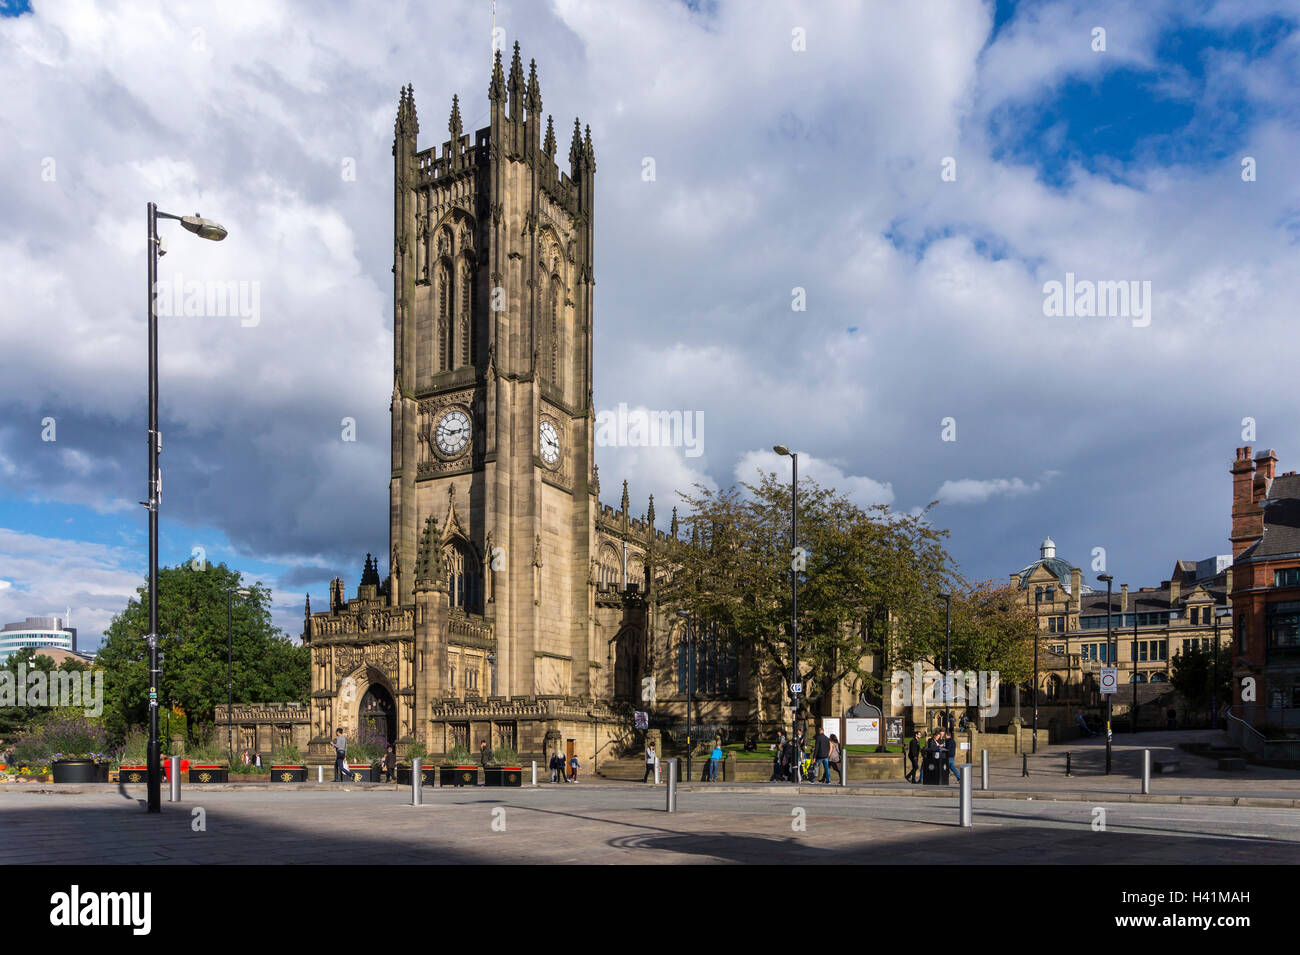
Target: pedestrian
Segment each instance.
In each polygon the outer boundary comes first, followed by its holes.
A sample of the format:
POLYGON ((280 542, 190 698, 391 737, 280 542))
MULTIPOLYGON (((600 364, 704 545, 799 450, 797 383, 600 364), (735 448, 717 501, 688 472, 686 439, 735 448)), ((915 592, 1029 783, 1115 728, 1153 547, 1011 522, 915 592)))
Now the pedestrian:
POLYGON ((829 738, 830 742, 829 753, 829 763, 836 771, 839 778, 840 782, 844 782, 845 765, 843 761, 843 753, 841 745, 836 734, 831 734, 829 738))
POLYGON ((645 772, 643 776, 643 783, 651 780, 654 775, 657 762, 656 748, 653 742, 648 742, 645 751, 645 772))
POLYGON ((335 767, 335 781, 345 781, 347 774, 346 756, 347 746, 346 738, 342 729, 337 727, 335 739, 332 744, 336 752, 335 767))
POLYGON ((956 776, 958 783, 961 783, 961 774, 955 763, 955 758, 957 750, 957 742, 955 736, 948 734, 944 734, 944 740, 943 744, 948 768, 951 773, 956 776))
POLYGON ((1176 729, 1176 718, 1177 716, 1175 708, 1171 706, 1166 712, 1167 722, 1167 729, 1172 730, 1176 729))
POLYGON ((915 729, 912 739, 908 740, 907 751, 907 756, 910 766, 905 773, 905 779, 911 783, 915 784, 919 782, 919 772, 918 761, 923 747, 920 729, 915 729))
POLYGON ((817 770, 821 769, 822 783, 829 784, 829 763, 830 741, 826 735, 823 727, 819 726, 814 740, 813 767, 810 781, 817 782, 817 770))
POLYGON ((559 783, 564 781, 564 762, 558 750, 552 754, 549 763, 549 767, 551 774, 551 783, 559 783))
POLYGON ((396 766, 396 759, 394 747, 391 745, 387 747, 387 752, 384 758, 384 769, 386 781, 391 782, 393 779, 396 766))
POLYGON ((480 740, 480 763, 482 768, 486 769, 488 765, 490 756, 487 743, 485 740, 480 740))
POLYGON ((713 748, 710 755, 708 770, 709 776, 708 781, 713 782, 717 782, 718 768, 719 764, 723 757, 723 751, 718 740, 713 748))
POLYGON ((773 765, 771 777, 769 781, 780 781, 783 777, 783 757, 785 742, 785 736, 783 731, 779 731, 776 743, 772 745, 773 755, 773 765))
POLYGON ((569 782, 576 784, 579 782, 578 773, 580 765, 576 754, 569 759, 569 782))
POLYGON ((797 770, 796 763, 796 745, 793 737, 787 739, 781 748, 781 777, 783 781, 793 781, 797 770))

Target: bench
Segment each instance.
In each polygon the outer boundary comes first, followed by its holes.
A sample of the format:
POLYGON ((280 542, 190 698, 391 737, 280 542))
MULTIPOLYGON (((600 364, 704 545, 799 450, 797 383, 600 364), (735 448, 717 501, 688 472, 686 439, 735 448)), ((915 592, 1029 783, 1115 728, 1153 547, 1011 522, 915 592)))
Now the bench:
POLYGON ((1245 759, 1238 757, 1231 757, 1218 759, 1218 769, 1221 771, 1245 771, 1248 767, 1245 759))

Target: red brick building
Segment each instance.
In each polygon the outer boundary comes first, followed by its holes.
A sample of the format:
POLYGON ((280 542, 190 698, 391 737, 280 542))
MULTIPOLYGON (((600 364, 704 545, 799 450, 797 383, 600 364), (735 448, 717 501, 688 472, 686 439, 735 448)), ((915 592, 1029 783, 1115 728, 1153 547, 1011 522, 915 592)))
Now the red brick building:
POLYGON ((1234 556, 1231 600, 1235 622, 1234 659, 1234 710, 1253 725, 1300 726, 1300 477, 1294 471, 1276 475, 1277 457, 1272 449, 1252 457, 1252 447, 1238 448, 1232 468, 1233 492, 1231 541, 1234 556))

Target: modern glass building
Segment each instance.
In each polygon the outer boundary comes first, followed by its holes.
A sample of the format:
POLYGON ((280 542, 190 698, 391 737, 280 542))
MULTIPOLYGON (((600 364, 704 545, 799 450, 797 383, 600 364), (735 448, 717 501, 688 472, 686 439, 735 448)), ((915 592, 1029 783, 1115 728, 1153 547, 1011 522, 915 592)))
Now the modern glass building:
POLYGON ((56 617, 29 617, 24 622, 5 624, 0 630, 0 664, 4 663, 13 654, 25 648, 33 648, 39 653, 42 648, 54 648, 76 651, 76 630, 65 625, 63 619, 56 617))

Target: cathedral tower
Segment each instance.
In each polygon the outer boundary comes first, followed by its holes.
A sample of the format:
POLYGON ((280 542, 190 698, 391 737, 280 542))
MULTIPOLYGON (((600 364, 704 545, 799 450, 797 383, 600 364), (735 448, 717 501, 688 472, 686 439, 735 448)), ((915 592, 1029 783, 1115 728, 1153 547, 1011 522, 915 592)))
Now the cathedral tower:
MULTIPOLYGON (((445 642, 483 643, 493 670, 483 695, 588 694, 592 691, 588 588, 594 521, 592 372, 592 231, 595 164, 590 135, 575 121, 565 173, 556 164, 557 143, 552 119, 542 117, 542 97, 535 64, 525 74, 516 43, 508 75, 497 52, 488 91, 490 124, 470 135, 463 130, 460 103, 454 96, 442 148, 418 149, 418 122, 412 89, 401 91, 394 135, 394 367, 390 496, 391 605, 414 604, 423 539, 434 522, 447 577, 445 642)), ((455 661, 443 666, 446 647, 422 658, 420 681, 434 698, 457 686, 455 661)))

